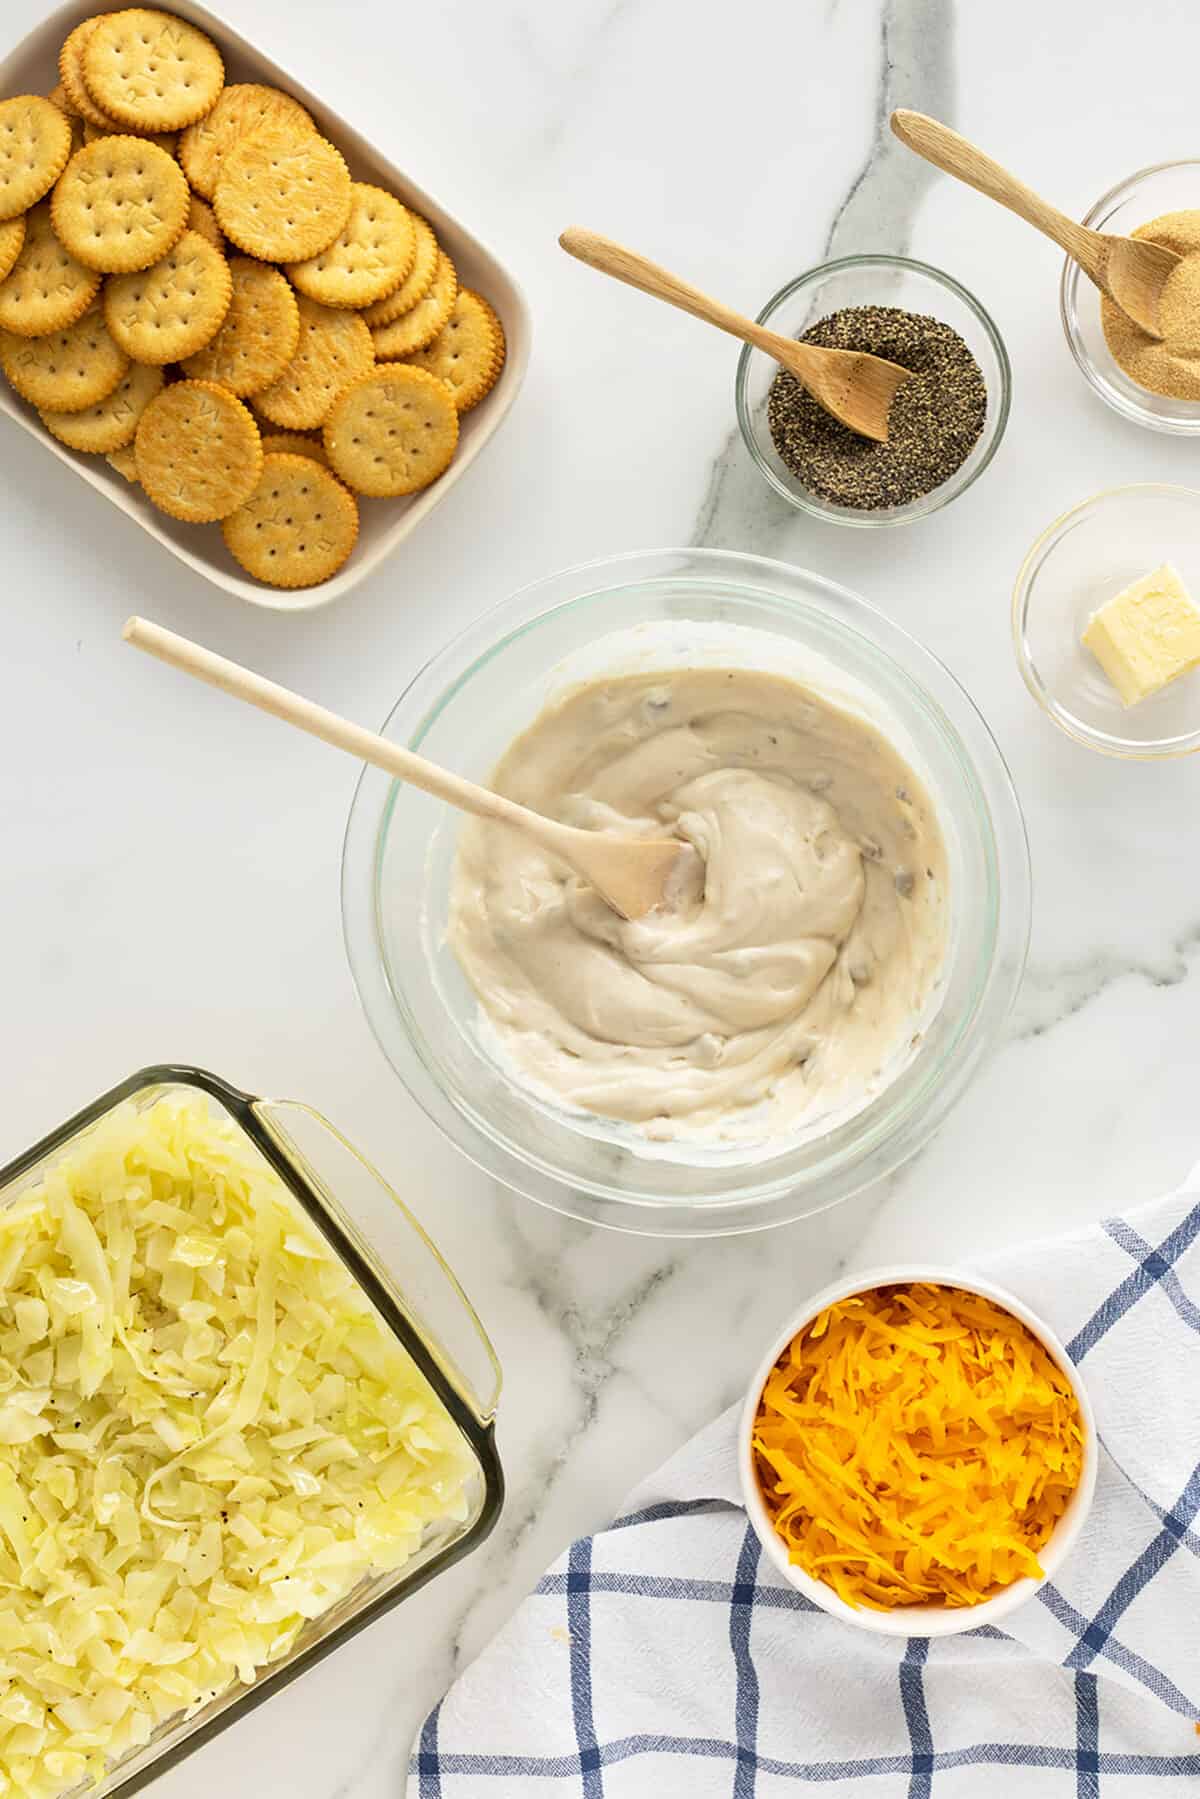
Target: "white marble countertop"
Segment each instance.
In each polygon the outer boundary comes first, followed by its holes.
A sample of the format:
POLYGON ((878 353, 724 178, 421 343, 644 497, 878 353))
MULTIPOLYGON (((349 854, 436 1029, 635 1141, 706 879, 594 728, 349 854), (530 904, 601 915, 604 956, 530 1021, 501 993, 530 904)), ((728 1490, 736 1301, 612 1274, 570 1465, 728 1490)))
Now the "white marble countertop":
MULTIPOLYGON (((1117 0, 1011 0, 1003 14, 946 0, 751 0, 736 10, 669 0, 466 0, 421 8, 338 0, 225 0, 226 12, 493 243, 524 283, 535 314, 534 362, 515 414, 494 446, 394 561, 341 605, 304 617, 257 612, 204 585, 12 428, 0 435, 5 643, 0 655, 1 1161, 138 1065, 171 1057, 201 1063, 254 1091, 306 1099, 332 1117, 402 1188, 457 1270, 493 1334, 507 1374, 499 1436, 511 1493, 497 1533, 478 1556, 389 1616, 155 1787, 167 1799, 289 1792, 296 1799, 395 1799, 418 1718, 569 1538, 606 1518, 627 1487, 733 1397, 776 1320, 839 1267, 912 1252, 950 1259, 1099 1214, 1170 1185, 1195 1158, 1200 915, 1195 766, 1115 765, 1072 745, 1040 717, 1020 682, 1008 644, 1010 582, 1026 546, 1051 516, 1097 488, 1134 479, 1192 479, 1196 446, 1142 432, 1105 411, 1073 369, 1057 320, 1058 253, 1022 225, 910 159, 883 130, 893 104, 931 110, 976 137, 1075 214, 1135 167, 1196 151, 1190 84, 1164 78, 1159 32, 1133 33, 1117 0), (332 753, 146 667, 119 643, 126 613, 145 612, 373 724, 427 655, 482 608, 540 574, 605 553, 693 542, 771 553, 846 581, 923 638, 967 685, 1001 741, 1027 811, 1035 869, 1035 930, 1027 982, 1007 1039, 934 1144, 897 1178, 824 1218, 762 1237, 670 1245, 589 1232, 493 1189, 441 1141, 392 1076, 360 1015, 343 958, 337 860, 355 770, 332 753), (994 313, 1014 361, 1014 408, 1005 444, 984 479, 949 510, 906 531, 861 534, 807 521, 770 496, 737 441, 731 407, 736 345, 567 261, 554 239, 568 221, 608 230, 753 313, 782 282, 832 252, 905 249, 953 271, 994 313)), ((5 0, 3 39, 31 28, 45 0, 5 0)), ((1200 48, 1200 17, 1174 12, 1172 57, 1200 48)))

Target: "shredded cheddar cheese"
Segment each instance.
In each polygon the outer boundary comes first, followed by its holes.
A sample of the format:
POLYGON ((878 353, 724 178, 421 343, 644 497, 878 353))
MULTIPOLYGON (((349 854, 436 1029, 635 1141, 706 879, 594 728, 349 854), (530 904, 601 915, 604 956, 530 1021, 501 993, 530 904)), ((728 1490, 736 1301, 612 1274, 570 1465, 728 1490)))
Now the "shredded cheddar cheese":
POLYGON ((757 1473, 769 1514, 793 1561, 852 1605, 884 1610, 912 1604, 974 1606, 1025 1575, 1041 1576, 1038 1555, 1067 1506, 1082 1469, 1083 1425, 1071 1383, 1035 1336, 1014 1315, 986 1298, 957 1288, 915 1284, 876 1289, 838 1301, 795 1337, 770 1374, 760 1399, 754 1436, 757 1473))

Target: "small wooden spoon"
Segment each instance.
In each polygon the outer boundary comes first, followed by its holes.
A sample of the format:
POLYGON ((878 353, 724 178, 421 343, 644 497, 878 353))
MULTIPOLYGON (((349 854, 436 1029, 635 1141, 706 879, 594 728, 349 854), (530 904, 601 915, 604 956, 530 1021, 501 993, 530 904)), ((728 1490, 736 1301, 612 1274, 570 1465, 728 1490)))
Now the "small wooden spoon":
POLYGON ((588 881, 614 910, 627 919, 642 917, 664 901, 668 888, 683 877, 680 860, 694 861, 697 851, 679 840, 645 840, 566 826, 473 783, 160 626, 135 616, 122 629, 125 640, 168 664, 313 735, 468 813, 517 828, 588 881))
POLYGON ((902 109, 891 114, 891 130, 903 143, 933 165, 1003 205, 1050 238, 1076 262, 1099 289, 1149 335, 1160 339, 1159 304, 1163 286, 1182 259, 1169 249, 1149 241, 1099 232, 1081 225, 1047 203, 995 161, 956 132, 926 115, 902 109))
POLYGON ((760 349, 787 369, 825 410, 855 433, 880 442, 887 442, 889 413, 894 394, 912 371, 865 352, 831 349, 801 343, 772 331, 726 307, 635 252, 589 230, 573 226, 560 234, 559 243, 568 253, 597 270, 683 310, 760 349))

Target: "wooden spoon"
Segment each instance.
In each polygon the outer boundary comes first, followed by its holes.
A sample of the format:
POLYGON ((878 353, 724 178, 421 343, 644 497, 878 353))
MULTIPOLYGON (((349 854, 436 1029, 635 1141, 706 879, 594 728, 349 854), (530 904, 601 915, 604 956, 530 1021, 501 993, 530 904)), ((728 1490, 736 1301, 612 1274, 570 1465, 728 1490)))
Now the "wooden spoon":
POLYGON ((694 861, 696 850, 680 840, 646 840, 566 826, 473 783, 160 626, 136 616, 127 620, 122 633, 126 641, 176 668, 313 735, 468 813, 517 828, 588 881, 614 910, 627 919, 639 918, 663 902, 669 886, 682 877, 681 860, 694 861))
POLYGON ((1098 232, 1080 224, 1048 204, 1004 168, 956 132, 926 115, 902 109, 891 113, 891 130, 900 140, 931 164, 1000 203, 1049 237, 1074 259, 1096 286, 1149 335, 1160 339, 1159 304, 1163 286, 1182 258, 1169 249, 1149 241, 1098 232))
POLYGON ((802 343, 772 331, 707 296, 658 265, 611 240, 583 228, 571 227, 561 233, 559 243, 568 253, 597 270, 683 310, 760 349, 789 371, 826 411, 855 433, 880 442, 887 441, 889 412, 894 394, 912 371, 865 352, 831 349, 802 343))

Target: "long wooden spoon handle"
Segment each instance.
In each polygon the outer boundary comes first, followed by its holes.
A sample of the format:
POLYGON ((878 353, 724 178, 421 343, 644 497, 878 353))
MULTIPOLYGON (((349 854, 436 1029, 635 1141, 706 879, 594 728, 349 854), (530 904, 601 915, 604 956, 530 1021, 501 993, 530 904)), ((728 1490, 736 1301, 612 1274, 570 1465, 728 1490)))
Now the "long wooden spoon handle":
POLYGON ((652 261, 601 235, 581 227, 571 227, 560 233, 559 244, 572 256, 601 272, 707 322, 742 340, 756 344, 771 353, 778 340, 775 334, 702 292, 652 261))
POLYGON ((501 796, 474 784, 219 655, 152 622, 135 616, 127 620, 122 633, 126 641, 173 667, 310 734, 458 808, 483 817, 529 828, 542 820, 501 796))
POLYGON ((953 130, 933 118, 903 108, 891 114, 891 129, 898 139, 930 163, 1006 207, 1054 241, 1094 277, 1098 271, 1100 250, 1096 235, 1048 203, 991 157, 953 130))

